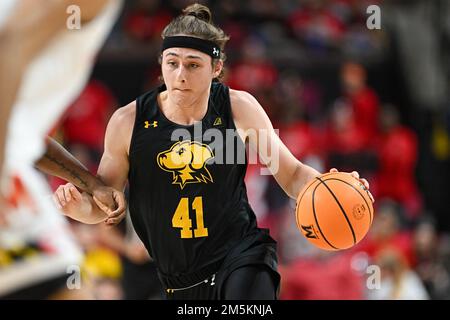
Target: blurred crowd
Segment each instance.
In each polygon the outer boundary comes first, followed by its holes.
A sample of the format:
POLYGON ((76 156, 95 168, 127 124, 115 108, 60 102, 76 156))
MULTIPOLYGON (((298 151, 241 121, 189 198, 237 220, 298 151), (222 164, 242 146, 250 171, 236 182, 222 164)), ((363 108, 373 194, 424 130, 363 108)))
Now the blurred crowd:
MULTIPOLYGON (((283 141, 298 159, 323 172, 335 167, 342 171, 355 170, 370 181, 370 189, 376 199, 374 221, 368 236, 352 249, 341 252, 329 252, 317 249, 308 243, 297 229, 294 214, 295 203, 286 196, 271 176, 260 175, 260 165, 249 165, 246 179, 250 202, 257 216, 260 227, 269 227, 279 246, 280 271, 282 276, 281 299, 450 299, 450 223, 443 216, 450 215, 448 208, 430 205, 435 202, 428 181, 441 181, 449 175, 450 139, 450 100, 446 101, 446 106, 432 113, 429 122, 417 121, 417 114, 430 114, 407 102, 412 99, 408 93, 406 80, 400 75, 393 79, 397 59, 401 59, 392 29, 368 30, 366 24, 368 5, 390 3, 402 6, 404 1, 308 0, 202 1, 212 9, 214 21, 232 37, 226 48, 227 59, 225 83, 230 87, 251 92, 264 107, 283 141), (447 171, 436 172, 433 168, 436 163, 447 171)), ((162 29, 189 1, 127 0, 122 16, 100 56, 91 80, 80 96, 67 111, 53 134, 94 173, 102 153, 104 132, 109 117, 116 108, 127 103, 159 82, 158 58, 162 29)), ((118 228, 110 229, 103 226, 89 226, 71 222, 72 227, 86 253, 83 273, 91 285, 93 297, 100 299, 161 299, 160 288, 153 263, 134 233, 130 222, 126 219, 118 228)), ((54 189, 63 181, 51 178, 54 189)), ((442 197, 437 201, 446 203, 442 197)))

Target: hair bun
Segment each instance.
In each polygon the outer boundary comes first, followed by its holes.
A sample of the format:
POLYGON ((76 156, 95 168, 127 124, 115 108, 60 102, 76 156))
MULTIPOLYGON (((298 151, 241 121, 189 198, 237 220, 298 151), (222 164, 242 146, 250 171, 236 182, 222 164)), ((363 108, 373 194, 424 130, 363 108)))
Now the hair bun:
POLYGON ((199 19, 208 23, 212 23, 212 17, 211 12, 208 7, 205 6, 197 3, 196 3, 186 7, 183 11, 184 15, 188 15, 193 16, 199 19))

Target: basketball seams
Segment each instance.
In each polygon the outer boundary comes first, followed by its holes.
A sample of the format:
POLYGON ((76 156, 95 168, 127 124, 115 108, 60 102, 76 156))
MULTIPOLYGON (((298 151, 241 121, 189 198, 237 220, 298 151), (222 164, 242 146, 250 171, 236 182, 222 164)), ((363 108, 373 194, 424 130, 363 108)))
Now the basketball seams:
MULTIPOLYGON (((316 178, 327 188, 327 189, 331 194, 335 200, 344 216, 352 233, 353 239, 354 244, 356 244, 356 237, 355 232, 351 223, 344 209, 336 196, 327 184, 319 177, 316 178)), ((326 180, 330 180, 332 179, 328 179, 326 180)))
POLYGON ((369 211, 370 219, 370 224, 372 224, 373 218, 373 214, 371 211, 370 207, 371 207, 368 203, 366 199, 363 195, 355 186, 348 182, 341 179, 335 178, 329 178, 325 180, 323 180, 324 182, 330 180, 334 180, 342 182, 350 186, 356 191, 357 191, 360 196, 361 196, 365 203, 369 211))
MULTIPOLYGON (((320 227, 320 225, 318 222, 317 216, 315 210, 315 205, 314 201, 315 197, 315 192, 317 188, 322 184, 319 182, 315 187, 313 191, 311 199, 312 201, 312 207, 313 211, 314 219, 316 223, 317 227, 323 238, 329 246, 336 250, 340 250, 340 248, 333 246, 328 240, 325 236, 320 227)), ((316 179, 318 179, 320 181, 320 178, 316 177, 316 179)))

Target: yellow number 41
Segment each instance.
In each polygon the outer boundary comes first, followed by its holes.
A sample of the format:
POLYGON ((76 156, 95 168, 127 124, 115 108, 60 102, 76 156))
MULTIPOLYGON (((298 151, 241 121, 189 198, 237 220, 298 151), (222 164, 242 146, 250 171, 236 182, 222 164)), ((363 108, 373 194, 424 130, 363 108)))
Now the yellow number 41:
POLYGON ((202 197, 195 197, 192 203, 192 208, 196 213, 196 218, 197 228, 192 233, 192 221, 189 216, 189 199, 186 197, 182 197, 180 201, 174 214, 172 220, 172 226, 175 228, 181 228, 180 235, 181 233, 181 238, 192 238, 194 234, 194 238, 204 237, 208 237, 208 229, 204 227, 203 212, 203 204, 202 197))

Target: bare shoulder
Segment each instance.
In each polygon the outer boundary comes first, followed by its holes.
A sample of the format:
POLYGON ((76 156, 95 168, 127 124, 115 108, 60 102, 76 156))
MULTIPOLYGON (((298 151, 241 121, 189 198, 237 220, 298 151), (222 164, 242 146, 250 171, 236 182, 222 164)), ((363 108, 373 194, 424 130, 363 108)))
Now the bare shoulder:
POLYGON ((231 108, 233 119, 236 124, 237 128, 243 128, 245 122, 249 115, 254 111, 258 104, 257 100, 249 93, 245 91, 230 89, 229 92, 230 98, 231 108))
POLYGON ((261 121, 265 122, 268 120, 265 112, 262 107, 254 96, 247 92, 238 90, 230 89, 230 100, 233 119, 237 127, 243 129, 248 129, 252 127, 257 126, 261 121))
POLYGON ((230 89, 229 92, 230 96, 230 100, 232 108, 240 109, 244 108, 251 108, 255 103, 257 104, 258 103, 256 99, 249 93, 245 91, 230 89))
POLYGON ((136 112, 136 101, 134 100, 127 105, 119 108, 115 111, 110 120, 110 123, 114 121, 114 124, 119 124, 126 126, 131 125, 131 127, 134 123, 136 112))
POLYGON ((111 144, 121 145, 128 152, 132 134, 134 126, 136 111, 136 101, 134 101, 123 107, 118 108, 111 117, 108 124, 106 136, 106 144, 113 143, 111 144))

